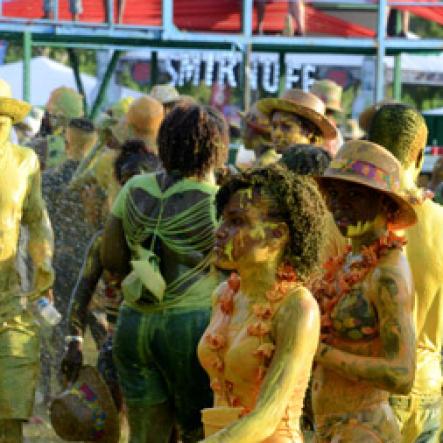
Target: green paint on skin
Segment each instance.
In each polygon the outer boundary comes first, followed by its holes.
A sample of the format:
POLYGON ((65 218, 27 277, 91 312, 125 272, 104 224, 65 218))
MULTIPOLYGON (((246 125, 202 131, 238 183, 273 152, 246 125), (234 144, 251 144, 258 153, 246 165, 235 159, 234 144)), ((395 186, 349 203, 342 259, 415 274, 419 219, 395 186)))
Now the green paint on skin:
POLYGON ((228 259, 232 261, 233 259, 233 242, 231 238, 227 243, 226 243, 224 252, 228 259))

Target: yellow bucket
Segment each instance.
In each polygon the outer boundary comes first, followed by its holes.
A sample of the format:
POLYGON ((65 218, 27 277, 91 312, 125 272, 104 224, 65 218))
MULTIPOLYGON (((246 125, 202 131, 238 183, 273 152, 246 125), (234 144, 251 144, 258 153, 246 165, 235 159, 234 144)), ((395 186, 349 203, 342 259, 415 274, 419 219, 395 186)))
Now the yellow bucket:
POLYGON ((202 421, 204 426, 205 438, 227 427, 231 424, 239 419, 244 408, 238 407, 216 407, 214 408, 206 408, 201 411, 202 417, 202 421))

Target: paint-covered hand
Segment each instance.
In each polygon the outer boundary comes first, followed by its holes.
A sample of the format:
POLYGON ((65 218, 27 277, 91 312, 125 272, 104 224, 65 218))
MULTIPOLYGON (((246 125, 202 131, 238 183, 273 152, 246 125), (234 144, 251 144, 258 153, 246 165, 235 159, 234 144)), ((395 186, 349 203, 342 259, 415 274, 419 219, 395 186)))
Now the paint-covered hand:
POLYGON ((73 382, 77 379, 79 371, 83 364, 83 357, 82 346, 79 341, 71 341, 67 346, 65 353, 62 360, 61 367, 61 371, 64 377, 66 384, 72 382, 73 382))

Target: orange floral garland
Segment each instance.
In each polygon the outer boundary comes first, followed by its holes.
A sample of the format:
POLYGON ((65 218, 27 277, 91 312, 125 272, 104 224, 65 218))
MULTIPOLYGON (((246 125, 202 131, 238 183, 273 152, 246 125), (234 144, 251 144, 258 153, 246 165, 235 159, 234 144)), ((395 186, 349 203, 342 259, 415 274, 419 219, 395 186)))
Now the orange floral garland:
POLYGON ((331 331, 332 323, 331 315, 334 308, 341 299, 343 297, 351 291, 352 287, 363 280, 378 264, 380 258, 386 255, 391 249, 401 249, 406 243, 405 238, 397 236, 391 230, 387 234, 379 238, 372 244, 363 248, 360 254, 361 258, 357 261, 352 262, 346 272, 344 267, 348 254, 352 251, 349 245, 344 254, 338 257, 333 257, 326 262, 323 267, 325 272, 322 276, 311 284, 311 290, 316 299, 319 304, 321 313, 321 338, 323 339, 327 337, 331 331))
MULTIPOLYGON (((272 322, 270 321, 278 308, 274 305, 284 299, 290 289, 297 280, 296 272, 291 265, 285 264, 280 267, 277 272, 276 281, 271 289, 266 292, 266 302, 253 304, 252 309, 257 320, 248 326, 247 330, 248 336, 254 336, 259 338, 259 345, 252 355, 256 356, 260 361, 255 380, 258 384, 263 380, 268 366, 275 350, 275 346, 271 343, 265 341, 265 337, 271 332, 272 322)), ((223 393, 225 400, 229 406, 234 407, 242 406, 239 397, 232 396, 233 386, 232 382, 225 380, 223 375, 224 365, 222 352, 226 345, 226 336, 220 333, 207 334, 205 339, 209 348, 217 354, 211 366, 220 373, 219 378, 213 380, 210 387, 216 392, 223 393)), ((228 280, 224 291, 220 296, 219 301, 221 310, 228 320, 232 316, 234 305, 234 298, 240 288, 240 276, 236 273, 232 273, 228 280)), ((248 408, 244 407, 243 414, 246 414, 250 412, 248 408)))

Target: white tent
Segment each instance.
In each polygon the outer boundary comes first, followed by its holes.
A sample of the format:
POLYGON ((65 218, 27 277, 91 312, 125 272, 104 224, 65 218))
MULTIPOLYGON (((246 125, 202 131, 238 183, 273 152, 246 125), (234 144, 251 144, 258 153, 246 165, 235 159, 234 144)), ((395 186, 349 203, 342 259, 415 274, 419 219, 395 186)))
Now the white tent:
MULTIPOLYGON (((31 104, 40 106, 44 106, 48 100, 51 91, 61 86, 67 86, 76 89, 76 85, 73 72, 70 67, 43 56, 32 58, 30 68, 31 72, 30 99, 31 104)), ((6 81, 11 85, 13 96, 16 98, 23 98, 23 63, 20 61, 0 66, 0 77, 6 81)), ((89 105, 98 90, 97 78, 86 74, 81 74, 82 82, 89 105)), ((142 94, 137 91, 118 86, 120 96, 117 98, 128 96, 137 97, 142 94)))

